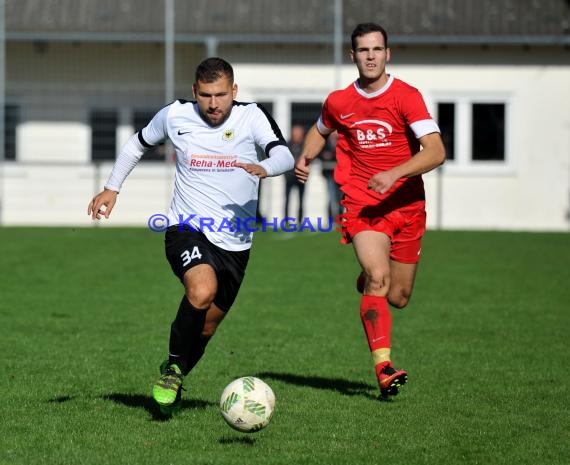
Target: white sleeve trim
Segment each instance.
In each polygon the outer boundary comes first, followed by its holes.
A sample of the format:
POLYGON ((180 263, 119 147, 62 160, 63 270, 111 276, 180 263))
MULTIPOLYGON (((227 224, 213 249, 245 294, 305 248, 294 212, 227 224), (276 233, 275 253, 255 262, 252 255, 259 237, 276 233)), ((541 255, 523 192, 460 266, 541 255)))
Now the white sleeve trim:
POLYGON ((422 120, 414 122, 415 123, 410 124, 410 127, 413 131, 417 139, 418 139, 428 134, 435 133, 440 133, 440 130, 436 122, 432 119, 425 119, 427 120, 422 120))
POLYGON ((294 158, 287 146, 282 145, 278 145, 271 148, 268 154, 270 156, 259 163, 266 171, 269 176, 277 176, 294 168, 294 158))
POLYGON ((319 117, 316 124, 318 130, 321 135, 326 136, 327 136, 333 132, 334 132, 334 129, 331 129, 325 126, 322 120, 322 117, 319 117))
POLYGON ((117 158, 107 182, 104 187, 107 189, 119 192, 124 181, 139 161, 146 149, 139 140, 138 133, 134 133, 129 139, 122 148, 117 158))

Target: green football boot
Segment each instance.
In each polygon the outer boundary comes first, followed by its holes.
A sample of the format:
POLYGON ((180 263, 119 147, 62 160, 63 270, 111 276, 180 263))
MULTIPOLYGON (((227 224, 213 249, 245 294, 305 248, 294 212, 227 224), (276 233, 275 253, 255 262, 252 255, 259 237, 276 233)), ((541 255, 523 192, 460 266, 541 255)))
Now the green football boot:
POLYGON ((153 387, 153 397, 154 399, 160 407, 162 413, 167 414, 171 414, 179 410, 181 405, 181 397, 182 385, 184 377, 178 365, 174 364, 169 365, 167 360, 161 364, 160 369, 161 375, 160 377, 153 387))

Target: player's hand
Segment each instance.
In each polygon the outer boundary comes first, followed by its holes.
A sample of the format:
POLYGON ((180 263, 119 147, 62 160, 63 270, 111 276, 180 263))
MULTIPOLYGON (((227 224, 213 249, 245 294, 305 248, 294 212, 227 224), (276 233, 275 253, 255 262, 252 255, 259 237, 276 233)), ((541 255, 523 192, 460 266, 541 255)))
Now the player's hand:
POLYGON ((295 175, 298 181, 304 184, 307 180, 309 175, 310 169, 309 164, 310 166, 311 159, 301 156, 296 163, 294 169, 295 175))
POLYGON ((87 214, 91 216, 93 220, 97 219, 98 221, 103 216, 108 219, 115 204, 118 193, 109 189, 105 189, 93 198, 89 204, 87 210, 87 214))
POLYGON ((262 166, 257 164, 249 163, 236 162, 236 167, 242 168, 250 174, 256 176, 261 179, 266 178, 267 176, 267 172, 262 166))
POLYGON ((369 180, 368 187, 370 189, 381 194, 385 194, 394 184, 398 178, 390 171, 384 171, 376 174, 369 180))

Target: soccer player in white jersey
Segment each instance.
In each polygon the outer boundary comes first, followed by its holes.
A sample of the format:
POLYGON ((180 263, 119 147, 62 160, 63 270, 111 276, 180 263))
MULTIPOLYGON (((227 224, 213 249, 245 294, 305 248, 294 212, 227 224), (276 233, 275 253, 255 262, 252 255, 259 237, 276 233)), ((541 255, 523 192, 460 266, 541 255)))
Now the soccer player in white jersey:
POLYGON ((176 150, 176 171, 174 193, 168 214, 169 225, 165 235, 165 251, 172 270, 184 285, 185 291, 176 316, 171 326, 168 359, 160 366, 161 375, 153 388, 153 397, 164 413, 171 413, 180 407, 182 381, 201 358, 210 339, 236 299, 247 266, 255 223, 259 178, 279 175, 293 168, 294 161, 279 128, 271 116, 258 104, 236 102, 237 89, 231 64, 220 58, 208 58, 197 67, 193 87, 194 101, 178 100, 161 109, 144 128, 132 136, 121 150, 103 191, 89 202, 88 213, 93 219, 108 218, 112 211, 122 184, 147 149, 169 138, 176 150), (256 146, 264 150, 269 157, 259 162, 256 146))

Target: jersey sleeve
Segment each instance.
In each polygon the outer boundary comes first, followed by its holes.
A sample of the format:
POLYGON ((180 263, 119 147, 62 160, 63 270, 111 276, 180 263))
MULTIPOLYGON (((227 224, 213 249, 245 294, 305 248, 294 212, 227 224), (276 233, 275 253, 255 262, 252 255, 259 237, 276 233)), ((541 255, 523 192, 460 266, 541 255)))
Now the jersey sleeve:
POLYGON ((333 132, 336 127, 334 115, 334 111, 332 110, 331 99, 330 94, 325 101, 322 108, 321 114, 317 122, 317 128, 319 132, 323 135, 327 135, 333 132))
POLYGON ((401 111, 405 121, 410 127, 414 133, 415 137, 418 139, 425 135, 436 132, 441 132, 437 124, 430 114, 421 93, 416 88, 412 88, 402 99, 401 104, 401 111))
POLYGON ((276 176, 284 173, 294 168, 294 158, 289 148, 285 145, 276 145, 271 148, 270 156, 259 163, 266 171, 268 176, 276 176))
POLYGON ((172 104, 171 104, 164 107, 156 113, 150 121, 139 133, 139 140, 144 147, 151 147, 157 145, 166 139, 167 135, 167 116, 172 104))
POLYGON ((137 164, 144 153, 147 149, 162 142, 166 137, 166 119, 171 105, 168 105, 155 114, 149 123, 141 130, 131 136, 128 141, 124 144, 119 153, 110 175, 104 188, 120 192, 121 187, 127 177, 137 164))
POLYGON ((256 104, 252 108, 250 115, 251 133, 255 142, 264 152, 266 156, 270 156, 270 150, 274 147, 280 145, 286 146, 286 142, 279 127, 273 118, 263 106, 256 104))

